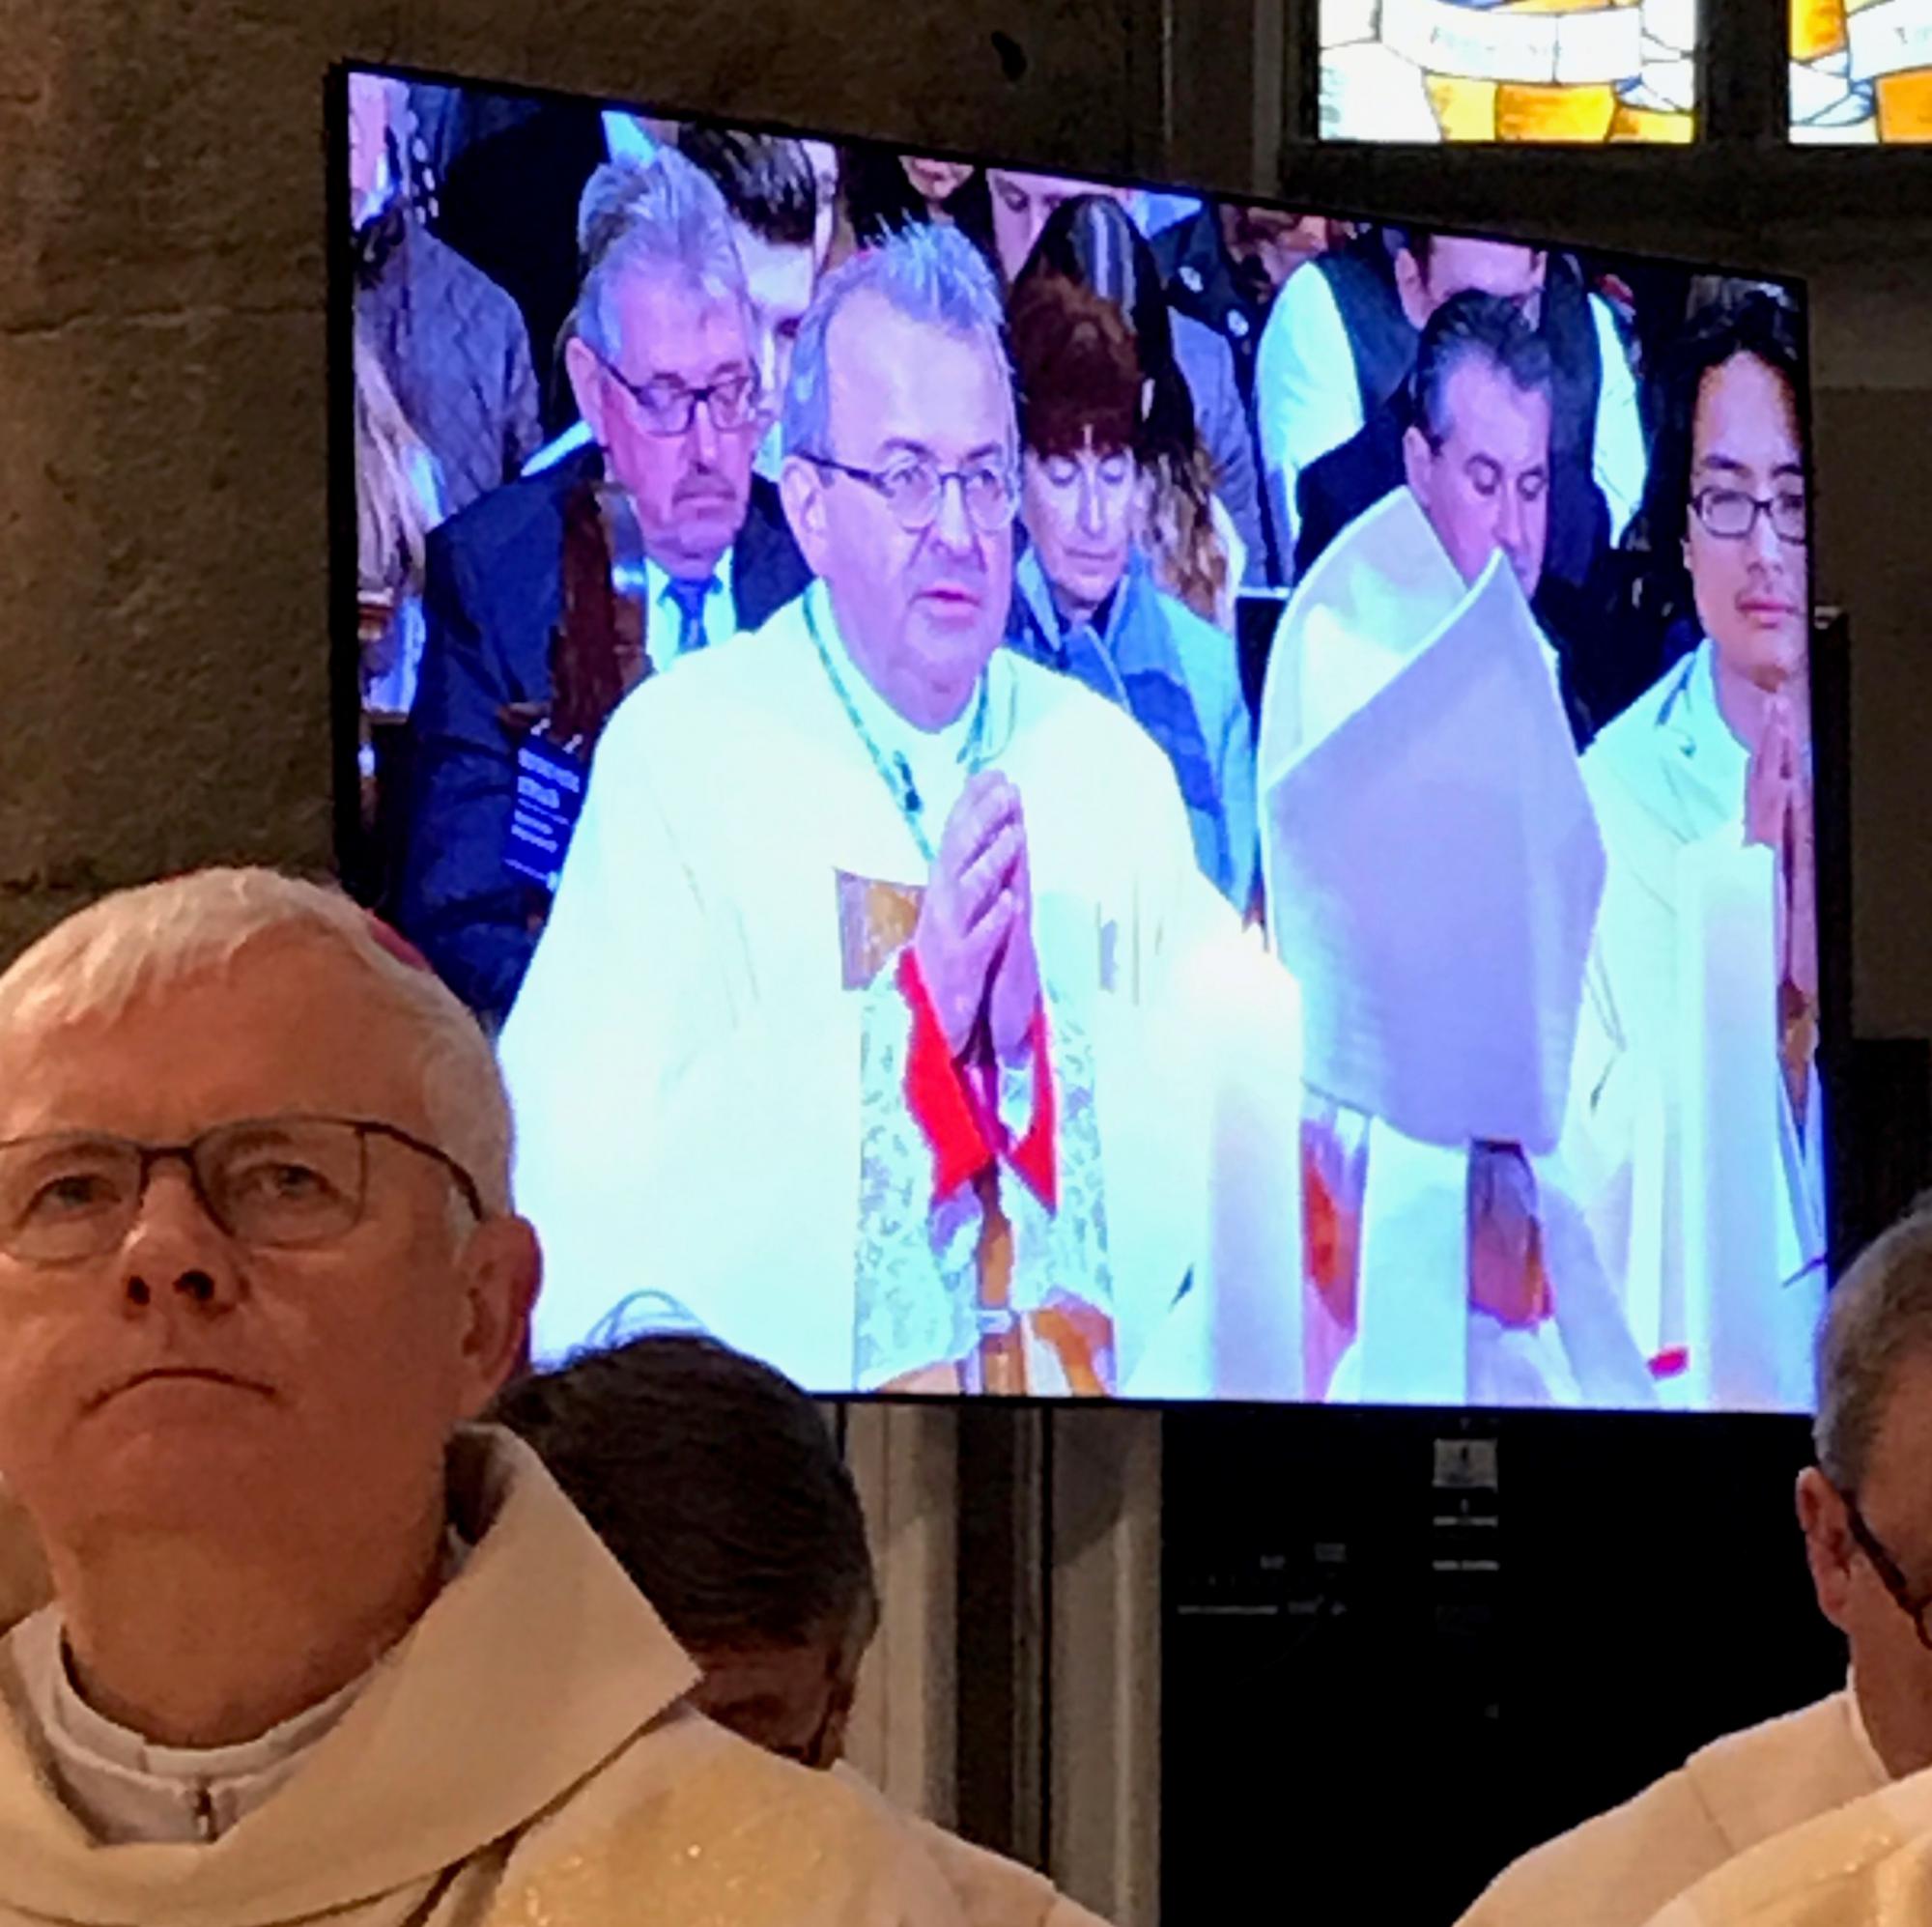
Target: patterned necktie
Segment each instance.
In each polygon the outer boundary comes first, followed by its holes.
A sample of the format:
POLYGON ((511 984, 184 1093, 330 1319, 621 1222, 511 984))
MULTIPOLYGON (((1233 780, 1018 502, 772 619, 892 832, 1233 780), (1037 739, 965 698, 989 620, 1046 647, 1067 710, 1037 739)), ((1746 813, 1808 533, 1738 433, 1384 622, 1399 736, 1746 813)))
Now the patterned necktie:
POLYGON ((714 576, 700 579, 668 579, 664 598, 675 606, 681 616, 676 654, 680 656, 704 648, 707 640, 704 619, 705 606, 710 595, 719 585, 714 576))

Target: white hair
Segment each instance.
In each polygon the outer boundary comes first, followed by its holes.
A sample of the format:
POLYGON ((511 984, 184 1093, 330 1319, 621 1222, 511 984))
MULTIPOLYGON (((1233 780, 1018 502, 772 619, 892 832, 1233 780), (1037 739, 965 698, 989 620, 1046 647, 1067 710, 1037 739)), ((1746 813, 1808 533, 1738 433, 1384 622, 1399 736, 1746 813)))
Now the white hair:
POLYGON ((999 374, 1006 404, 1009 451, 1017 452, 1017 430, 1005 340, 1003 304, 995 276, 978 248, 951 224, 911 223, 848 260, 822 280, 798 331, 782 411, 782 445, 786 455, 829 456, 828 335, 838 312, 854 296, 872 290, 899 315, 956 335, 980 338, 999 374))
POLYGON ((727 205, 711 178, 673 149, 663 148, 649 163, 606 162, 592 174, 580 201, 578 238, 582 278, 572 326, 575 333, 602 357, 612 359, 622 347, 616 303, 617 284, 633 275, 652 272, 684 279, 714 298, 747 307, 748 296, 727 205))
POLYGON ((511 1127, 507 1097, 493 1051, 477 1020, 425 965, 409 961, 406 948, 340 891, 261 867, 211 868, 109 894, 65 920, 22 953, 0 977, 0 1034, 114 1016, 139 998, 188 977, 220 970, 255 943, 277 936, 329 946, 358 968, 372 994, 410 1029, 426 1117, 438 1145, 470 1174, 489 1211, 508 1209, 511 1127))
POLYGON ((1832 1291, 1818 1340, 1814 1445, 1819 1465, 1839 1489, 1854 1494, 1869 1472, 1871 1457, 1902 1365, 1914 1358, 1932 1357, 1932 1194, 1926 1195, 1861 1254, 1832 1291))

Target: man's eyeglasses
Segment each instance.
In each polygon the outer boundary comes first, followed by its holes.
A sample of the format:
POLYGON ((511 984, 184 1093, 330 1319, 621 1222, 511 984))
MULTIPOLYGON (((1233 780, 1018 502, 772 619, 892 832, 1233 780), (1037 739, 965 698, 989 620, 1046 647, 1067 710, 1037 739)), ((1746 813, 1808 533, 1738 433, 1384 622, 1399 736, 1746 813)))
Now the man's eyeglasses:
POLYGON ((1920 1644, 1932 1652, 1932 1594, 1916 1596, 1904 1572, 1872 1532, 1851 1494, 1841 1492, 1853 1540, 1874 1569, 1883 1585, 1901 1610, 1913 1621, 1920 1644))
POLYGON ((354 1230, 365 1215, 369 1191, 369 1142, 380 1137, 440 1164, 475 1218, 487 1215, 479 1188, 470 1174, 448 1153, 394 1125, 371 1119, 295 1115, 222 1123, 181 1145, 151 1145, 104 1134, 64 1132, 0 1142, 0 1251, 27 1263, 57 1265, 100 1257, 118 1249, 136 1221, 156 1164, 173 1159, 185 1164, 196 1197, 213 1221, 238 1242, 257 1247, 291 1249, 327 1244, 354 1230))
POLYGON ((1789 545, 1805 545, 1808 529, 1805 495, 1796 492, 1783 492, 1768 499, 1755 497, 1744 491, 1726 487, 1708 487, 1691 496, 1691 507, 1705 529, 1713 536, 1726 540, 1743 540, 1753 532, 1760 515, 1767 517, 1776 537, 1789 545))
POLYGON ((862 483, 879 494, 903 530, 918 533, 937 521, 948 485, 957 482, 968 520, 983 534, 997 533, 1011 524, 1018 507, 1018 478, 1009 467, 981 464, 964 468, 943 468, 930 460, 912 458, 896 461, 880 470, 846 464, 826 455, 815 454, 805 457, 816 466, 862 483))
POLYGON ((697 406, 703 404, 715 430, 729 432, 751 426, 756 417, 760 384, 755 369, 747 369, 702 387, 691 387, 671 377, 659 377, 639 385, 632 381, 601 354, 598 362, 632 400, 645 432, 672 438, 690 431, 697 406))

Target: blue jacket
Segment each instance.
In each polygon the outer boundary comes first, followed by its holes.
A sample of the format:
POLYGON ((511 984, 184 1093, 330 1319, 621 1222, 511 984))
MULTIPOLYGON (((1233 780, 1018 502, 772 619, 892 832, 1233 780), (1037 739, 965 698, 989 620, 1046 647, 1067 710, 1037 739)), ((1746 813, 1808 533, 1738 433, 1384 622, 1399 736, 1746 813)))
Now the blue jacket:
POLYGON ((1205 874, 1245 915, 1255 891, 1259 850, 1253 731, 1233 639, 1156 587, 1145 557, 1136 550, 1105 613, 1096 648, 1075 646, 1054 604, 1037 550, 1028 547, 1017 562, 1008 645, 1047 666, 1071 674, 1132 715, 1167 754, 1188 812, 1196 852, 1205 874))

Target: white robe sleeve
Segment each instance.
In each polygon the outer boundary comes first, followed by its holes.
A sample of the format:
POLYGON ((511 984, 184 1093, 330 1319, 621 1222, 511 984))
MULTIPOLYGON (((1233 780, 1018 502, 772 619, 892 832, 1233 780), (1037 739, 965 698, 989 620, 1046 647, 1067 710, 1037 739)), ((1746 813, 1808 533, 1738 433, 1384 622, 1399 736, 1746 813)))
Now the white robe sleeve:
POLYGON ((1601 297, 1592 295, 1588 302, 1597 336, 1602 370, 1593 447, 1593 474, 1608 508, 1610 544, 1617 545, 1640 505, 1646 482, 1648 464, 1634 370, 1610 307, 1601 297))
POLYGON ((535 1224, 544 1249, 545 1280, 534 1321, 538 1355, 549 1358, 580 1343, 611 1307, 640 1289, 659 1287, 683 1302, 677 1283, 647 1272, 649 1216, 646 1194, 669 1093, 699 1049, 731 1028, 746 979, 743 956, 733 955, 730 906, 705 904, 651 781, 648 705, 621 708, 605 734, 548 923, 498 1044, 515 1125, 514 1194, 518 1209, 535 1224))
POLYGON ((1264 472, 1285 568, 1291 563, 1298 532, 1296 491, 1300 470, 1355 435, 1364 426, 1353 356, 1342 317, 1325 275, 1310 268, 1292 276, 1271 308, 1257 354, 1255 408, 1264 472))

